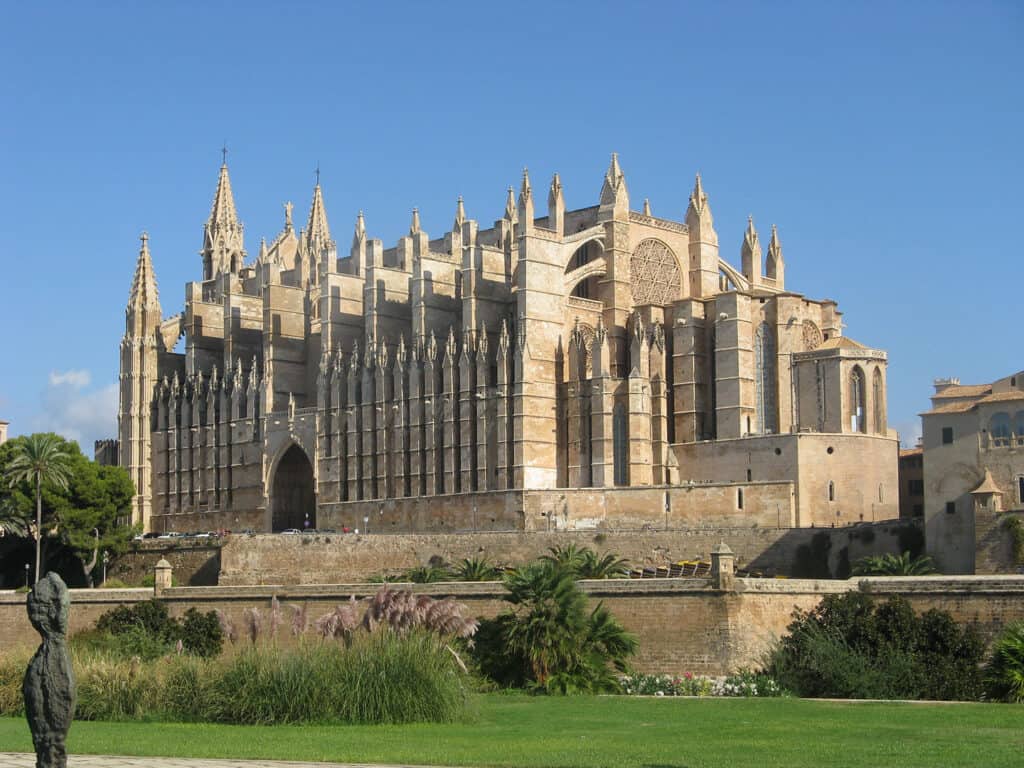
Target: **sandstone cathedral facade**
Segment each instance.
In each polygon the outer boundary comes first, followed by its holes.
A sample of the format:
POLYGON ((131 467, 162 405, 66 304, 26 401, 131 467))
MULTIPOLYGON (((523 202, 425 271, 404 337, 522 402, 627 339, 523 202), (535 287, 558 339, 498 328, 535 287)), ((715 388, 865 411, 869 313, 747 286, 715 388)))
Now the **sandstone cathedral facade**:
POLYGON ((163 316, 147 237, 143 235, 126 313, 120 368, 119 459, 137 485, 132 517, 148 530, 332 528, 369 528, 370 532, 568 529, 716 524, 794 527, 897 517, 897 440, 886 424, 886 354, 847 338, 835 302, 810 299, 786 289, 786 261, 774 226, 765 253, 752 219, 739 240, 739 268, 722 259, 709 203, 698 175, 682 222, 654 216, 647 203, 632 211, 623 172, 613 155, 596 205, 567 211, 558 175, 547 188, 547 215, 538 217, 531 180, 525 171, 518 196, 509 188, 503 215, 486 229, 468 216, 460 197, 449 232, 431 240, 414 208, 408 233, 389 249, 370 236, 360 211, 347 253, 338 254, 318 179, 305 226, 296 231, 289 202, 281 231, 249 259, 226 165, 222 165, 202 245, 202 279, 187 285, 182 313, 163 316))

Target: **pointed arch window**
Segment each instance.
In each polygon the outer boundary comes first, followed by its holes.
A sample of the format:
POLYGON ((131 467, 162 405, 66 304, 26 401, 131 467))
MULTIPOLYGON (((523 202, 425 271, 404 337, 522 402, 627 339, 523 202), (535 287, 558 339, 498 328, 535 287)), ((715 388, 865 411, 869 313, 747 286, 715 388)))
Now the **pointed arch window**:
POLYGON ((628 485, 628 428, 626 412, 624 405, 620 403, 615 406, 613 416, 613 437, 614 485, 628 485))
POLYGON ((880 367, 876 366, 873 373, 872 392, 875 432, 879 434, 886 434, 886 419, 885 398, 883 378, 880 367))
POLYGON ((755 336, 755 370, 757 422, 759 431, 765 435, 778 432, 776 388, 776 348, 773 330, 767 322, 762 322, 758 327, 755 336))
POLYGON ((850 409, 850 425, 851 431, 865 433, 866 429, 865 396, 865 385, 863 371, 856 365, 850 374, 849 387, 850 409))

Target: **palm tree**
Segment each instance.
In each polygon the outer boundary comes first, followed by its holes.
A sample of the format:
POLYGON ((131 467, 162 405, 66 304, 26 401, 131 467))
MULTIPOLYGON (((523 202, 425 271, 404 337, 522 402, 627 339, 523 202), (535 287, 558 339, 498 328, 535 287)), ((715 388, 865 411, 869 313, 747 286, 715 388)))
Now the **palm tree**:
POLYGON ((915 576, 932 574, 937 571, 931 558, 925 555, 912 558, 908 550, 899 555, 888 554, 865 557, 860 559, 854 564, 852 572, 854 576, 915 576))
POLYGON ((598 556, 593 550, 585 549, 582 553, 577 570, 577 577, 583 579, 600 579, 621 578, 628 575, 629 571, 628 560, 619 557, 613 553, 606 553, 602 556, 598 556))
POLYGON ((498 579, 500 574, 497 568, 485 557, 474 557, 464 559, 456 566, 454 574, 459 580, 472 582, 485 581, 490 581, 498 579))
POLYGON ((568 571, 574 575, 578 574, 588 554, 594 555, 590 548, 577 546, 574 542, 564 545, 557 545, 549 549, 550 554, 541 556, 540 560, 551 564, 561 569, 568 571))
POLYGON ((35 569, 35 582, 39 582, 41 565, 42 515, 42 502, 41 493, 43 484, 49 484, 61 490, 66 490, 71 477, 70 456, 63 448, 62 441, 57 435, 50 433, 36 433, 25 438, 15 449, 14 455, 5 472, 8 481, 12 486, 20 482, 35 482, 36 516, 34 535, 36 546, 35 569))

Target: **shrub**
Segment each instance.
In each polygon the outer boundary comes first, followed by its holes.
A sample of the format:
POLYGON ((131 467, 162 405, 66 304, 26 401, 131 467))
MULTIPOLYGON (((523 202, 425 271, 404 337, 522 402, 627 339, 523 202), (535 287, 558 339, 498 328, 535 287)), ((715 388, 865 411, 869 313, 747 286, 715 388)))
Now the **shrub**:
POLYGON ((105 589, 121 589, 130 588, 130 586, 122 580, 117 578, 107 578, 100 586, 105 589))
POLYGON ((189 608, 184 615, 180 624, 179 637, 186 652, 201 657, 217 657, 221 652, 224 639, 224 635, 218 615, 214 612, 201 613, 194 608, 189 608))
POLYGON ((986 697, 993 700, 1019 703, 1024 701, 1024 621, 1018 621, 1008 626, 993 645, 992 654, 985 667, 984 676, 986 697))
POLYGON ((31 656, 26 652, 10 652, 0 656, 0 716, 24 716, 24 703, 22 693, 22 682, 31 656))
POLYGON ((909 551, 904 551, 901 555, 887 554, 864 557, 854 563, 852 574, 856 576, 915 576, 933 574, 936 570, 932 558, 926 555, 912 557, 909 551))
POLYGON ((155 636, 166 636, 170 633, 169 629, 171 622, 167 608, 165 604, 156 600, 149 600, 130 605, 121 605, 101 615, 96 624, 96 629, 113 634, 122 634, 136 627, 141 628, 149 634, 155 636))
POLYGON ((120 606, 101 615, 93 632, 78 633, 72 641, 92 650, 125 657, 138 656, 143 659, 153 659, 170 652, 179 642, 187 653, 202 656, 217 656, 222 650, 224 634, 215 612, 202 613, 191 607, 181 621, 170 617, 165 604, 156 600, 149 600, 129 606, 120 606))
POLYGON ((878 605, 867 595, 856 591, 842 595, 829 595, 811 612, 796 611, 786 637, 782 638, 770 654, 766 671, 785 688, 807 697, 941 699, 976 699, 981 691, 978 666, 982 653, 982 644, 972 628, 958 626, 945 611, 931 610, 918 617, 903 598, 894 597, 878 605))
POLYGON ((454 657, 437 638, 421 631, 400 636, 389 631, 357 636, 349 648, 332 644, 302 644, 288 651, 266 646, 246 649, 233 659, 211 685, 210 705, 205 714, 213 721, 236 724, 453 722, 462 716, 468 698, 467 676, 460 670, 454 657))
POLYGON ((548 693, 617 692, 621 688, 616 674, 627 671, 626 660, 636 652, 636 638, 626 632, 601 603, 587 613, 585 596, 575 582, 575 573, 552 557, 505 574, 505 586, 509 593, 505 599, 512 607, 484 626, 476 638, 474 656, 482 672, 500 685, 523 686, 548 693))
POLYGON ((485 557, 464 558, 454 569, 454 574, 459 580, 472 582, 487 581, 491 581, 500 578, 500 571, 485 557))

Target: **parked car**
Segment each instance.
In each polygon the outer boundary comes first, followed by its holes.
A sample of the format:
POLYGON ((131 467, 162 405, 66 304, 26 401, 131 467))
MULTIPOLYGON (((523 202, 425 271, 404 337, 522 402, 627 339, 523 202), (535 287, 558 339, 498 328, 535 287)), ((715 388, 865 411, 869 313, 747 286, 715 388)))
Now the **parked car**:
POLYGON ((317 534, 320 532, 315 528, 307 528, 302 531, 303 534, 317 534))
POLYGON ((301 531, 297 529, 293 528, 288 528, 290 529, 285 529, 279 532, 282 535, 301 535, 301 531))
POLYGON ((179 532, 175 532, 165 532, 158 535, 157 538, 162 540, 169 539, 182 538, 183 534, 179 532))

